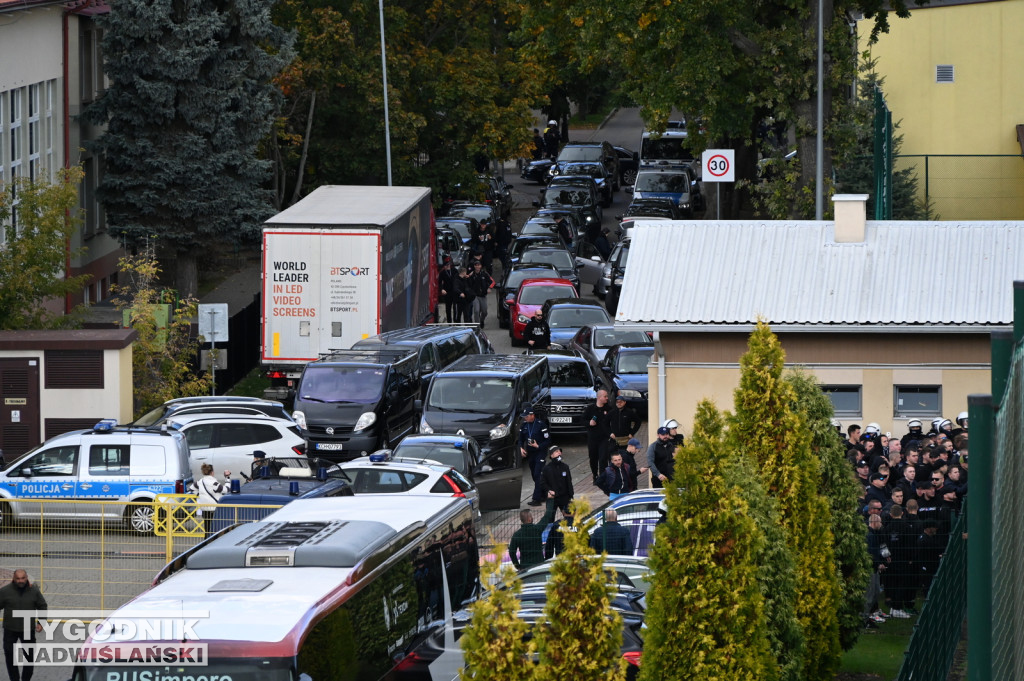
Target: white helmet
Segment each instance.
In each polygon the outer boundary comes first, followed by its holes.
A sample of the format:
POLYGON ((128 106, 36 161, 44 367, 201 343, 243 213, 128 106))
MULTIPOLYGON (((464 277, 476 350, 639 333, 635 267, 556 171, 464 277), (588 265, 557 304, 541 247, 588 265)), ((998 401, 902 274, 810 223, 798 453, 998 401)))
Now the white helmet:
POLYGON ((965 411, 958 414, 956 418, 956 422, 959 426, 963 427, 967 426, 969 415, 968 417, 968 412, 965 411))
POLYGON ((912 431, 915 428, 922 429, 922 421, 919 419, 912 419, 907 422, 908 429, 912 431))
POLYGON ((932 420, 931 424, 934 431, 939 432, 941 423, 945 420, 941 416, 932 420))
POLYGON ((872 422, 867 425, 864 430, 864 435, 876 435, 880 434, 880 426, 876 423, 872 422))
POLYGON ((941 431, 947 428, 952 428, 952 422, 948 419, 942 419, 939 424, 937 430, 941 431))
POLYGON ((557 124, 558 123, 554 120, 552 119, 548 121, 548 125, 551 126, 556 126, 557 124))
POLYGON ((662 427, 673 429, 677 429, 679 426, 678 422, 674 419, 670 419, 665 421, 662 425, 662 427))

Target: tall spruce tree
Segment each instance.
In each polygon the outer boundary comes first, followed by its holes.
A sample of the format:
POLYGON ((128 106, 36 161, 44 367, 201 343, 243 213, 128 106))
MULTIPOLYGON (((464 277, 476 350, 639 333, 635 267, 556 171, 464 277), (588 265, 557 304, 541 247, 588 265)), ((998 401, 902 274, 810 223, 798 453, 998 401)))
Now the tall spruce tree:
POLYGON ((802 413, 794 407, 795 394, 791 385, 782 378, 785 355, 780 343, 767 324, 761 321, 749 339, 748 350, 741 359, 741 381, 735 399, 735 411, 731 432, 736 447, 743 447, 753 459, 766 490, 778 500, 780 512, 796 567, 797 595, 794 605, 805 639, 802 679, 831 681, 838 667, 841 654, 837 616, 842 596, 835 565, 829 502, 819 491, 820 467, 811 450, 811 436, 802 413))
POLYGON ((842 594, 837 614, 841 647, 845 650, 852 648, 862 631, 862 615, 864 595, 871 574, 872 566, 864 539, 864 523, 858 512, 858 499, 862 491, 845 456, 845 449, 831 422, 833 411, 832 403, 820 389, 813 376, 801 371, 787 373, 786 380, 795 392, 794 407, 802 411, 811 434, 813 455, 821 464, 820 490, 830 503, 834 553, 842 594))
POLYGON ((271 127, 277 93, 271 81, 286 61, 287 37, 271 20, 272 0, 116 0, 103 20, 105 69, 111 86, 87 112, 90 121, 107 126, 96 146, 105 156, 106 171, 99 190, 111 232, 134 246, 147 238, 156 239, 161 255, 176 259, 176 286, 184 296, 196 295, 198 253, 225 249, 257 233, 261 221, 271 213, 272 197, 262 185, 269 177, 270 164, 257 158, 257 145, 271 127))
POLYGON ((671 681, 689 679, 712 681, 766 681, 777 678, 775 661, 771 654, 756 561, 765 541, 731 473, 736 471, 725 463, 729 457, 723 441, 723 421, 715 406, 705 399, 698 406, 692 437, 677 456, 675 478, 666 484, 667 520, 657 528, 657 539, 648 558, 654 575, 646 618, 645 652, 639 681, 671 681))
POLYGON ((470 606, 472 617, 460 639, 466 666, 460 670, 460 680, 465 681, 519 681, 529 676, 534 663, 532 657, 534 642, 525 640, 529 625, 518 617, 520 602, 517 596, 521 591, 521 584, 514 569, 508 565, 502 566, 500 558, 506 551, 506 545, 497 545, 494 552, 495 559, 486 561, 481 567, 481 579, 485 585, 498 584, 470 606))
POLYGON ((546 589, 545 626, 536 627, 535 634, 538 659, 532 678, 536 681, 624 681, 626 663, 621 654, 622 622, 620 615, 610 607, 610 590, 605 575, 603 555, 595 555, 588 545, 589 532, 593 525, 593 520, 584 520, 590 511, 589 505, 585 499, 577 498, 569 508, 578 523, 573 527, 563 527, 563 551, 554 559, 546 589))

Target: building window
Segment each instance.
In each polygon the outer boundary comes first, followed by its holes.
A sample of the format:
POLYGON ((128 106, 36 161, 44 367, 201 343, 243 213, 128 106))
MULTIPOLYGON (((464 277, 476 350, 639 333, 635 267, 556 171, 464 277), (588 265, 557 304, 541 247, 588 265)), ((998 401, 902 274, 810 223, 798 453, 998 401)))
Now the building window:
POLYGON ((941 64, 936 66, 935 71, 935 83, 954 83, 954 65, 941 64))
POLYGON ((27 92, 28 116, 27 120, 28 142, 28 174, 30 182, 36 182, 39 178, 40 144, 40 84, 28 85, 27 92))
POLYGON ((940 416, 942 407, 941 398, 941 386, 935 385, 928 386, 894 386, 894 416, 900 417, 923 416, 940 416))
POLYGON ((836 417, 847 417, 854 416, 859 418, 862 414, 862 385, 821 385, 821 389, 831 400, 836 417))
POLYGON ((56 79, 51 79, 43 84, 45 91, 45 101, 43 111, 43 152, 42 165, 43 177, 49 182, 53 182, 55 176, 54 155, 54 126, 55 122, 54 109, 56 79))

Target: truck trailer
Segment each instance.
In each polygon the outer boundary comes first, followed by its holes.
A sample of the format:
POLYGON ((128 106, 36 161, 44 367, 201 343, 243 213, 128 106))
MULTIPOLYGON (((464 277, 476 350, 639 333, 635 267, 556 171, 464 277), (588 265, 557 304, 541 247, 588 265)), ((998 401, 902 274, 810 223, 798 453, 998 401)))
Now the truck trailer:
POLYGON ((350 348, 354 342, 383 332, 430 322, 436 308, 438 275, 435 254, 434 219, 429 188, 389 186, 323 186, 265 222, 262 235, 262 268, 261 365, 271 383, 264 396, 284 401, 290 399, 305 364, 332 352, 350 348))

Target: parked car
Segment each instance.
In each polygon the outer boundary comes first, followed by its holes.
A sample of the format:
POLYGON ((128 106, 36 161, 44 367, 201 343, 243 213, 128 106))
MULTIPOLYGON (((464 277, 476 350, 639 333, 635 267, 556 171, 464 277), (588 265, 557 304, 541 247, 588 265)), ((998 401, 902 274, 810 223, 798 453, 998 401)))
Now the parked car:
POLYGON ((571 224, 568 228, 569 239, 567 241, 565 236, 559 228, 554 218, 548 217, 537 217, 535 216, 527 220, 520 229, 519 238, 527 236, 549 236, 557 240, 561 247, 568 252, 572 249, 578 238, 578 233, 572 231, 571 224))
POLYGON ((557 174, 557 165, 569 162, 599 162, 604 166, 613 183, 612 191, 618 191, 620 186, 620 179, 619 156, 611 144, 605 141, 600 142, 571 142, 565 145, 560 152, 555 162, 548 171, 551 177, 557 174))
POLYGON ((545 184, 550 177, 550 169, 554 162, 552 159, 541 159, 530 162, 523 166, 521 173, 521 177, 525 180, 539 184, 545 184))
POLYGON ((248 472, 249 481, 238 485, 237 492, 233 489, 222 496, 214 513, 211 531, 219 531, 239 522, 251 522, 261 520, 281 506, 297 499, 324 498, 354 495, 347 476, 341 470, 329 474, 326 468, 318 475, 319 460, 303 458, 268 458, 265 472, 258 469, 248 472))
MULTIPOLYGON (((655 528, 661 517, 659 507, 664 501, 664 489, 642 489, 623 495, 609 502, 592 512, 590 517, 595 523, 595 528, 604 523, 604 510, 613 509, 617 512, 617 522, 629 530, 633 540, 634 554, 645 559, 649 552, 649 547, 654 541, 655 528)), ((616 555, 616 559, 625 558, 616 555)))
POLYGON ((648 366, 654 351, 653 346, 648 342, 640 343, 622 343, 609 348, 600 363, 601 367, 616 386, 617 394, 626 398, 628 404, 640 414, 646 414, 648 409, 648 391, 649 387, 648 366))
POLYGON ((149 427, 161 424, 171 416, 189 414, 211 414, 264 415, 291 420, 291 416, 281 402, 252 397, 230 396, 197 396, 172 399, 145 414, 130 425, 137 427, 149 427))
POLYGON ((481 510, 516 508, 520 502, 519 493, 521 487, 509 483, 504 478, 487 475, 480 446, 473 438, 462 435, 430 434, 414 434, 403 439, 390 453, 392 460, 398 462, 436 464, 453 468, 476 485, 479 496, 481 510))
POLYGON ((433 494, 466 498, 475 512, 480 510, 478 491, 472 483, 454 468, 447 466, 393 461, 386 453, 376 453, 369 456, 338 464, 327 471, 329 475, 343 473, 348 477, 353 491, 357 496, 361 494, 410 494, 414 495, 433 494))
POLYGON ((639 154, 626 148, 618 146, 614 146, 613 148, 618 157, 620 182, 620 186, 632 186, 635 182, 637 172, 639 165, 639 154))
POLYGON ((560 278, 569 280, 577 290, 581 287, 576 267, 576 261, 568 251, 560 248, 547 248, 534 246, 523 251, 519 259, 519 265, 549 264, 555 266, 560 278))
POLYGON ((540 234, 532 234, 519 236, 513 240, 508 251, 505 267, 507 268, 518 264, 521 254, 526 250, 535 246, 561 248, 568 252, 569 247, 565 243, 558 235, 548 232, 540 234))
MULTIPOLYGON (((645 592, 625 585, 612 583, 613 590, 609 597, 610 606, 621 613, 631 613, 636 617, 643 617, 645 610, 645 592)), ((542 584, 523 585, 521 590, 516 596, 523 608, 543 608, 548 601, 548 593, 546 587, 542 584)))
MULTIPOLYGON (((646 557, 610 555, 604 559, 604 568, 608 575, 609 583, 615 583, 631 589, 638 589, 646 594, 650 588, 650 569, 647 564, 646 557)), ((522 584, 545 584, 550 578, 553 558, 541 563, 530 567, 518 573, 518 578, 522 584)))
POLYGON ((564 218, 568 221, 570 230, 573 236, 572 241, 569 245, 570 247, 578 242, 580 233, 584 230, 585 224, 581 219, 578 211, 573 208, 569 208, 556 206, 538 208, 532 217, 540 219, 549 218, 555 221, 564 218))
POLYGON ((613 187, 616 183, 612 181, 606 168, 603 164, 597 161, 588 161, 586 162, 566 162, 558 164, 556 176, 588 176, 594 179, 602 199, 602 205, 607 208, 613 204, 613 187))
POLYGON ((510 337, 514 345, 522 340, 525 328, 533 314, 549 300, 553 298, 564 300, 578 299, 578 291, 570 280, 563 279, 528 279, 523 281, 514 297, 508 300, 510 325, 510 337))
POLYGON ((465 203, 457 203, 450 206, 447 216, 451 218, 459 217, 468 218, 472 218, 478 221, 486 220, 490 224, 499 217, 498 209, 491 204, 465 203))
POLYGON ((603 296, 605 291, 598 289, 604 275, 606 262, 595 245, 588 240, 580 240, 574 252, 574 257, 577 267, 577 273, 581 286, 590 285, 596 295, 603 296))
POLYGON ((203 478, 200 468, 205 463, 212 464, 218 476, 225 470, 244 473, 250 470, 255 452, 262 452, 269 457, 289 457, 304 456, 306 452, 306 443, 297 424, 290 419, 245 415, 186 414, 172 416, 167 422, 169 427, 177 428, 184 434, 189 446, 190 468, 195 479, 203 478))
POLYGON ((611 323, 612 320, 605 309, 598 302, 578 299, 555 298, 547 301, 543 306, 544 313, 551 330, 551 343, 565 347, 581 327, 592 323, 611 323))
POLYGON ((641 166, 635 185, 632 189, 627 188, 627 192, 632 192, 636 199, 662 198, 671 200, 686 217, 691 217, 696 209, 694 195, 697 181, 692 169, 687 165, 641 166))
POLYGON ((649 333, 641 330, 616 328, 612 322, 605 324, 589 324, 581 328, 569 343, 569 348, 576 350, 595 362, 601 362, 609 348, 620 343, 645 343, 653 346, 653 341, 649 333))
POLYGON ((524 266, 515 264, 506 269, 501 280, 495 288, 496 303, 495 308, 500 328, 509 328, 510 306, 516 295, 522 282, 528 279, 555 279, 560 278, 557 269, 552 265, 544 263, 524 266))
POLYGON ((533 202, 535 206, 544 208, 557 207, 569 208, 577 211, 584 226, 584 231, 592 225, 600 225, 602 218, 599 193, 592 179, 588 182, 580 182, 587 178, 561 176, 554 179, 543 192, 541 201, 533 202))
POLYGON ((485 175, 481 175, 477 178, 482 182, 488 184, 487 202, 492 203, 497 207, 499 216, 507 219, 510 215, 513 201, 511 194, 512 185, 507 184, 502 176, 496 177, 485 175))
POLYGON ((99 421, 92 430, 77 430, 57 435, 9 463, 0 474, 0 528, 42 519, 62 519, 98 523, 123 522, 129 530, 138 533, 151 533, 154 527, 152 503, 158 494, 185 494, 193 479, 185 436, 174 429, 144 429, 117 427, 113 419, 99 421), (65 503, 43 504, 48 499, 65 503))
POLYGON ((526 351, 535 355, 542 354, 547 357, 551 384, 551 405, 547 419, 551 432, 586 433, 588 425, 583 418, 583 413, 587 406, 595 402, 597 390, 606 389, 610 394, 614 394, 614 385, 600 369, 575 349, 548 349, 536 351, 526 351))
POLYGON ((616 313, 617 307, 629 254, 631 239, 627 235, 617 242, 610 255, 606 267, 607 277, 602 276, 602 283, 607 282, 605 301, 606 308, 612 316, 616 313))

